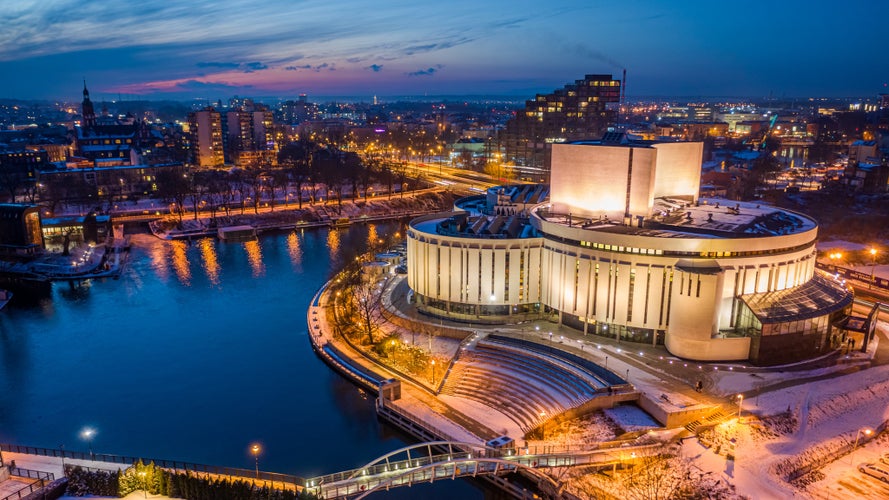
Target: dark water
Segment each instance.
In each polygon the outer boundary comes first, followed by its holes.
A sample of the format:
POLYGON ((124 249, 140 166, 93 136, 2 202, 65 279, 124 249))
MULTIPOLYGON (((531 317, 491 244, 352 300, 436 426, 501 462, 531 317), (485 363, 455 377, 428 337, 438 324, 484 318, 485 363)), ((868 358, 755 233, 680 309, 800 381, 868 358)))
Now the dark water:
MULTIPOLYGON (((42 291, 13 290, 18 294, 0 316, 0 442, 87 451, 87 444, 78 437, 84 425, 98 430, 91 447, 101 452, 249 468, 254 466, 247 447, 255 441, 263 445, 260 468, 307 477, 357 467, 406 444, 405 437, 378 423, 371 398, 333 372, 314 355, 307 338, 306 311, 311 298, 337 264, 382 235, 401 229, 395 225, 354 226, 345 231, 314 230, 265 236, 257 242, 224 244, 210 238, 192 243, 164 242, 147 235, 136 235, 130 263, 120 279, 71 284, 57 283, 42 291)), ((477 485, 459 481, 448 481, 385 493, 381 498, 485 498, 477 485)))

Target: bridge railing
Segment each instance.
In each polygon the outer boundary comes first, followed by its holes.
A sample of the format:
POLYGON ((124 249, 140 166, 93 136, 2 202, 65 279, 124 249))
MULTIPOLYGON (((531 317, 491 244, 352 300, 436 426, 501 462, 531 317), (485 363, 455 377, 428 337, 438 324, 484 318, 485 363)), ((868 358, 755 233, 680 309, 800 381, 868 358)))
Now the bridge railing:
POLYGON ((48 481, 52 481, 55 479, 54 474, 47 472, 34 470, 18 467, 10 467, 9 471, 10 475, 14 476, 48 481))
POLYGON ((9 473, 13 476, 26 478, 35 480, 28 484, 24 485, 19 489, 8 494, 0 499, 1 500, 17 500, 28 496, 44 487, 48 483, 54 481, 54 474, 47 472, 15 467, 10 467, 9 473))
POLYGON ((288 483, 302 486, 305 482, 305 478, 293 475, 261 471, 257 474, 255 470, 199 464, 189 462, 99 453, 79 452, 79 451, 23 446, 14 444, 0 443, 0 451, 14 453, 72 459, 117 464, 128 466, 133 464, 140 460, 145 463, 153 462, 158 467, 177 470, 226 476, 235 479, 288 483))

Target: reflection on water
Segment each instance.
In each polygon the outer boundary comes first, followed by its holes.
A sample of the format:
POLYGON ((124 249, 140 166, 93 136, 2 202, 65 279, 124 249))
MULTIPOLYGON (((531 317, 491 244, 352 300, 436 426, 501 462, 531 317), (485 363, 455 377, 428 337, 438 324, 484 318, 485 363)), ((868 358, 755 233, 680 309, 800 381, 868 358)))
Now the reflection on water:
POLYGON ((168 258, 170 246, 168 245, 152 245, 149 249, 149 254, 151 262, 151 267, 161 280, 166 281, 169 276, 169 260, 168 258))
MULTIPOLYGON (((307 336, 306 312, 312 297, 330 273, 332 253, 346 249, 359 251, 366 245, 368 226, 356 225, 341 231, 313 230, 298 233, 266 235, 247 245, 221 243, 211 238, 188 243, 163 241, 147 235, 134 235, 130 261, 119 280, 97 280, 84 285, 55 283, 32 295, 10 285, 16 296, 0 316, 0 442, 85 451, 87 446, 77 435, 87 423, 99 429, 92 449, 123 455, 148 456, 252 469, 254 462, 244 448, 253 440, 266 443, 260 465, 264 469, 307 476, 358 467, 374 458, 404 446, 404 439, 382 428, 374 411, 374 400, 330 370, 312 351, 307 336)), ((416 498, 420 490, 424 499, 448 498, 479 499, 481 493, 462 482, 436 483, 427 489, 416 487, 379 495, 381 500, 416 498)), ((379 234, 395 227, 377 226, 379 234)))
POLYGON ((220 268, 217 257, 216 248, 216 242, 210 238, 204 238, 199 241, 199 246, 201 253, 204 270, 210 282, 214 285, 219 285, 219 272, 220 268))
POLYGON ((184 241, 178 240, 170 241, 173 268, 179 280, 182 284, 187 286, 190 285, 191 277, 191 272, 187 255, 187 245, 184 241))
POLYGON ((258 240, 244 242, 244 247, 247 253, 248 261, 252 271, 252 276, 255 278, 263 276, 265 272, 265 267, 262 258, 262 251, 258 240))
POLYGON ((367 245, 368 248, 378 248, 381 241, 378 235, 377 228, 376 224, 368 224, 368 228, 367 245))
POLYGON ((302 250, 300 244, 300 238, 296 232, 290 232, 287 237, 287 246, 289 255, 295 271, 300 271, 302 263, 302 250))
POLYGON ((329 263, 336 263, 339 257, 340 243, 340 233, 338 229, 332 229, 328 232, 327 239, 327 247, 329 250, 329 263))

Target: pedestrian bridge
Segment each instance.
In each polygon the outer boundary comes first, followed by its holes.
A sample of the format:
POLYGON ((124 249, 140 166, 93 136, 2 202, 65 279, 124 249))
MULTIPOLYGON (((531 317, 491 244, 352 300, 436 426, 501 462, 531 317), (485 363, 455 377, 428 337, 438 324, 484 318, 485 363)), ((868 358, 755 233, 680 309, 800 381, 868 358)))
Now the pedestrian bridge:
POLYGON ((512 449, 498 449, 476 444, 450 441, 436 441, 417 444, 396 450, 373 461, 362 467, 333 474, 306 479, 304 487, 321 498, 364 498, 374 492, 413 484, 484 475, 499 475, 525 471, 538 480, 538 485, 544 490, 556 492, 560 489, 559 483, 546 473, 546 469, 579 465, 608 465, 633 460, 636 454, 660 445, 622 446, 581 450, 556 450, 544 449, 539 453, 526 448, 512 449))

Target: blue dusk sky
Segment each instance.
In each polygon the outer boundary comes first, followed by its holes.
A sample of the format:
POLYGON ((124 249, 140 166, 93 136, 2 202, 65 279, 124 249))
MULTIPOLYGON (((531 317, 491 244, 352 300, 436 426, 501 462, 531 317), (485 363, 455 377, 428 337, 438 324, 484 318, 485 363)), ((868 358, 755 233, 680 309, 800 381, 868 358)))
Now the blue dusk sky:
POLYGON ((247 96, 367 96, 484 94, 526 96, 550 91, 592 72, 618 75, 626 67, 628 96, 872 96, 886 90, 889 73, 883 0, 807 0, 727 2, 688 0, 537 0, 408 0, 0 0, 0 98, 77 98, 85 77, 94 98, 173 98, 247 96))

